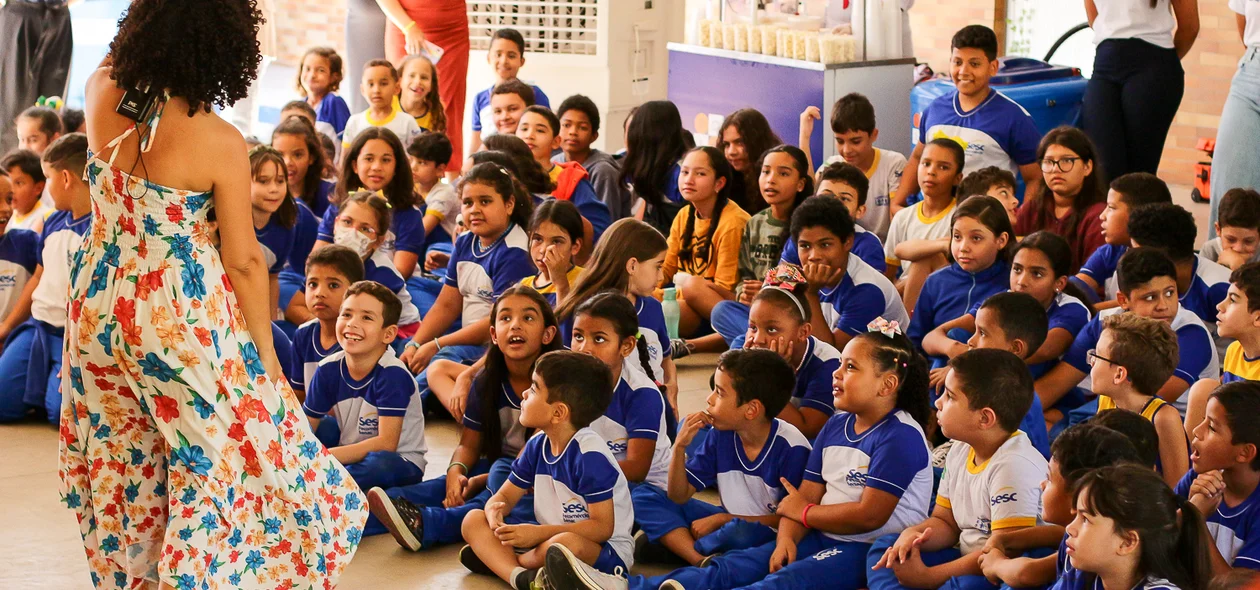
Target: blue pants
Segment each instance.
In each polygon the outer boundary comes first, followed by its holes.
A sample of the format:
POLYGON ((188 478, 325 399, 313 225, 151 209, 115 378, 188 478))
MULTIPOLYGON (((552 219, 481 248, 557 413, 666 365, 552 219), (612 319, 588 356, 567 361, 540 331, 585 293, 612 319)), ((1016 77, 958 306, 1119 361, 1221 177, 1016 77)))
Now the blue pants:
MULTIPOLYGON (((675 530, 689 528, 691 523, 702 518, 726 512, 722 507, 694 499, 682 504, 675 504, 662 489, 652 485, 640 485, 632 488, 631 493, 636 522, 653 544, 666 534, 675 530)), ((712 533, 695 541, 694 549, 703 556, 749 548, 775 541, 776 535, 774 530, 765 525, 736 518, 712 533)))
MULTIPOLYGON (((279 274, 279 288, 280 292, 278 303, 281 311, 285 311, 291 303, 294 297, 303 297, 302 301, 304 302, 304 288, 305 278, 299 273, 290 268, 286 267, 279 274)), ((286 320, 274 322, 291 339, 298 327, 286 320)))
MULTIPOLYGON (((892 569, 884 568, 877 570, 870 569, 896 541, 900 534, 895 533, 878 538, 870 548, 865 565, 867 581, 869 590, 903 590, 892 569)), ((989 583, 983 575, 952 577, 941 589, 946 590, 995 590, 997 586, 989 583)), ((957 560, 963 555, 956 547, 933 552, 922 552, 921 557, 925 565, 931 567, 957 560)))
MULTIPOLYGON (((434 361, 441 359, 454 361, 469 366, 484 354, 487 346, 483 345, 446 345, 434 355, 430 362, 430 367, 434 361)), ((422 397, 428 397, 430 393, 427 378, 427 368, 415 377, 422 397)))
POLYGON ((346 469, 361 489, 366 490, 375 487, 393 487, 414 484, 423 480, 423 471, 417 466, 404 458, 396 452, 384 451, 375 451, 367 454, 361 461, 345 465, 346 469))
POLYGON ((746 587, 764 589, 837 588, 843 590, 855 590, 865 587, 865 560, 868 544, 839 542, 816 531, 810 531, 797 546, 797 559, 787 567, 771 575, 769 571, 769 561, 776 547, 775 542, 727 553, 717 558, 706 568, 691 567, 679 569, 664 575, 650 578, 631 576, 628 583, 631 589, 655 589, 667 579, 677 580, 686 588, 726 589, 746 587))
POLYGON ((710 321, 715 331, 721 335, 731 349, 743 348, 749 323, 750 307, 736 301, 724 300, 716 305, 712 311, 710 321))
MULTIPOLYGON (((501 458, 489 467, 489 475, 486 489, 460 507, 448 508, 441 507, 445 496, 445 477, 411 485, 385 489, 390 498, 403 498, 422 508, 421 512, 423 527, 421 547, 426 549, 442 545, 462 542, 461 524, 466 515, 473 510, 484 508, 488 500, 501 488, 511 471, 511 459, 501 458)), ((514 524, 534 521, 533 494, 525 494, 504 521, 514 524)), ((368 521, 364 531, 365 536, 387 532, 384 526, 373 515, 368 521)), ((485 460, 474 466, 474 472, 485 473, 485 460)))
POLYGON ((9 336, 0 355, 0 422, 10 422, 24 419, 29 408, 41 408, 46 411, 48 421, 55 426, 59 423, 62 397, 60 372, 62 367, 63 345, 63 332, 50 325, 32 318, 17 327, 9 336))

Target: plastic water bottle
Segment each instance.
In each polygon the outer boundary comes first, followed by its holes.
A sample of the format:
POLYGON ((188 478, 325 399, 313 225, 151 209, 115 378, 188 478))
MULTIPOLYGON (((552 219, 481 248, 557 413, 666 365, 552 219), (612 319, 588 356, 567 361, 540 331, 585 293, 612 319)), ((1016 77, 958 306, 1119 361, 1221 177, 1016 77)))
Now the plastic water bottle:
POLYGON ((663 296, 662 309, 667 329, 671 339, 679 337, 678 332, 679 328, 680 310, 677 298, 677 293, 674 287, 663 289, 663 296))

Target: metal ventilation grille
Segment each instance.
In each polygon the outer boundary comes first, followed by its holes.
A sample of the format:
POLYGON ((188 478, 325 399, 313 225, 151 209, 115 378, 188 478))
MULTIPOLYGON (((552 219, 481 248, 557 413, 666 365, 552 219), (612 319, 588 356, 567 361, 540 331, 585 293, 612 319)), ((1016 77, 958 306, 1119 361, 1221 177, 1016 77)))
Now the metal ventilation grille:
POLYGON ((488 50, 493 32, 501 27, 517 29, 525 38, 527 53, 538 53, 572 55, 597 55, 598 0, 484 0, 467 2, 471 47, 475 50, 488 50))

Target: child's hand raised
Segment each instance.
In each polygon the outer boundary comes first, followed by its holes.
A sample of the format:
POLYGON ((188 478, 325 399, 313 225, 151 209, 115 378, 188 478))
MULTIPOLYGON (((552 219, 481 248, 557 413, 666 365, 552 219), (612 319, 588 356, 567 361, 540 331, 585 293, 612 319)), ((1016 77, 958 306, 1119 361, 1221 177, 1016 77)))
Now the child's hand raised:
POLYGON ((1221 470, 1217 470, 1201 474, 1192 482, 1189 492, 1189 502, 1195 506, 1205 517, 1215 512, 1221 501, 1226 488, 1221 470))
POLYGON ((815 106, 809 106, 801 113, 799 118, 800 124, 799 133, 802 140, 811 137, 814 129, 815 121, 822 118, 821 112, 819 108, 815 106))
POLYGON ((543 258, 545 269, 541 269, 544 275, 550 282, 554 282, 556 278, 565 276, 568 269, 569 263, 568 257, 563 253, 554 244, 544 247, 543 258))
POLYGON ((789 518, 797 521, 804 525, 803 513, 809 502, 800 491, 785 478, 780 477, 780 481, 784 488, 787 494, 780 502, 775 513, 782 517, 789 518))
POLYGON ((807 281, 809 293, 815 295, 824 287, 837 283, 843 276, 845 269, 833 269, 830 265, 819 263, 807 263, 802 266, 802 271, 807 281))
POLYGON ((697 412, 687 416, 683 423, 679 428, 675 438, 675 449, 686 449, 694 439, 700 429, 705 426, 712 424, 712 419, 710 415, 705 412, 697 412))
POLYGON ((504 524, 494 531, 502 545, 520 548, 531 548, 537 546, 547 539, 545 532, 539 525, 528 524, 508 525, 504 524))
POLYGON ((794 542, 780 540, 776 545, 775 549, 770 559, 769 566, 772 574, 794 562, 796 558, 797 546, 794 542))

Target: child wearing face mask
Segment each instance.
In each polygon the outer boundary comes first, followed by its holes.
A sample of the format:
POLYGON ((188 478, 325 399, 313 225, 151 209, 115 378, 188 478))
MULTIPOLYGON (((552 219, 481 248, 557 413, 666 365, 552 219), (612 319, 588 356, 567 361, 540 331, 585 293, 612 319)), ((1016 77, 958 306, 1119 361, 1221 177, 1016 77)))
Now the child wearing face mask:
POLYGON ((424 212, 418 209, 413 176, 406 167, 408 160, 402 141, 389 129, 373 127, 362 131, 344 154, 339 185, 320 223, 314 250, 333 242, 333 232, 342 202, 348 195, 360 190, 376 192, 384 196, 389 205, 391 217, 381 248, 404 279, 411 278, 425 250, 426 239, 424 221, 424 212))
POLYGON ((380 248, 385 239, 386 230, 390 225, 392 211, 389 203, 384 197, 367 191, 358 191, 351 195, 343 202, 334 231, 334 243, 349 248, 364 260, 364 279, 382 284, 396 294, 400 300, 401 310, 398 322, 398 343, 403 344, 418 331, 421 319, 418 310, 412 302, 405 280, 388 257, 380 248))

